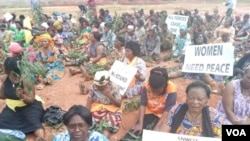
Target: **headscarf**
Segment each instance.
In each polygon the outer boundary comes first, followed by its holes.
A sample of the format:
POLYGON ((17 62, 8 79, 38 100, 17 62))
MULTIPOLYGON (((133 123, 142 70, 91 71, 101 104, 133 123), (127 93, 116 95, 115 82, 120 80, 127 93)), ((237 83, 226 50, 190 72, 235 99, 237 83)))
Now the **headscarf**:
POLYGON ((12 55, 13 56, 18 53, 21 53, 22 52, 22 48, 19 44, 14 42, 15 43, 11 43, 9 47, 9 51, 12 55))
POLYGON ((95 73, 94 80, 94 84, 98 86, 103 86, 110 82, 110 78, 109 71, 99 71, 95 73))
POLYGON ((129 32, 133 32, 134 30, 134 26, 132 25, 128 25, 127 29, 128 29, 129 32))
POLYGON ((240 20, 241 16, 241 14, 237 14, 235 17, 236 20, 240 20))
POLYGON ((50 28, 49 27, 49 25, 45 22, 44 22, 40 25, 46 29, 50 28))
POLYGON ((231 30, 228 28, 223 28, 219 31, 220 35, 219 33, 220 36, 224 34, 229 34, 230 35, 231 34, 231 30))
POLYGON ((53 27, 57 30, 63 29, 62 28, 62 23, 58 20, 57 20, 53 23, 53 27))
POLYGON ((152 31, 156 34, 155 35, 158 33, 158 29, 157 25, 154 24, 154 26, 153 24, 149 30, 154 30, 152 31))
POLYGON ((89 33, 87 32, 86 31, 83 35, 83 44, 87 44, 90 40, 89 37, 89 33))
POLYGON ((48 39, 49 40, 49 44, 52 48, 54 45, 54 44, 53 40, 49 34, 47 33, 42 34, 40 35, 35 38, 35 42, 37 43, 42 39, 48 39))
POLYGON ((180 27, 180 31, 182 28, 186 33, 188 30, 188 29, 187 25, 180 25, 179 29, 180 27))

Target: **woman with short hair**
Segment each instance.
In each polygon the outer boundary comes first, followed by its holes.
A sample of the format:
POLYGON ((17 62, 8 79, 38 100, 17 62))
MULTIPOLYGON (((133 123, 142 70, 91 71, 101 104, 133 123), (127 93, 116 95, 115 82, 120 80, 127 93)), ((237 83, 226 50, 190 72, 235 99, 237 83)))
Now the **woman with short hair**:
POLYGON ((93 124, 91 112, 85 107, 84 107, 81 105, 73 105, 63 116, 63 122, 65 126, 66 124, 67 130, 61 133, 60 133, 54 137, 53 141, 108 141, 108 139, 103 135, 102 134, 95 131, 91 131, 92 124, 93 124))
POLYGON ((130 84, 126 92, 125 93, 125 97, 130 98, 135 97, 133 96, 139 95, 140 88, 144 85, 144 82, 146 78, 146 65, 144 60, 139 57, 140 53, 140 46, 137 42, 131 41, 130 41, 125 44, 125 58, 123 62, 128 65, 135 67, 137 69, 137 73, 136 74, 130 83, 130 84))

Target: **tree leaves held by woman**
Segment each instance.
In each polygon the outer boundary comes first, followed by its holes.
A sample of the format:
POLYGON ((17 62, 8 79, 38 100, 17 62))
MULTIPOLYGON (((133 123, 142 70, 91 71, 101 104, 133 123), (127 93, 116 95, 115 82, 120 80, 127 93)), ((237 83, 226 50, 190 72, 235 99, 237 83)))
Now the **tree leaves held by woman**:
POLYGON ((36 99, 34 86, 33 85, 30 92, 28 88, 26 79, 22 80, 21 77, 21 72, 18 67, 18 63, 19 59, 15 57, 8 57, 4 63, 4 69, 7 76, 3 83, 1 87, 0 94, 0 98, 6 100, 6 106, 3 110, 0 115, 0 128, 3 129, 17 130, 22 132, 26 134, 26 133, 30 133, 34 132, 35 137, 39 141, 44 141, 44 130, 42 124, 42 118, 44 110, 41 102, 36 99))

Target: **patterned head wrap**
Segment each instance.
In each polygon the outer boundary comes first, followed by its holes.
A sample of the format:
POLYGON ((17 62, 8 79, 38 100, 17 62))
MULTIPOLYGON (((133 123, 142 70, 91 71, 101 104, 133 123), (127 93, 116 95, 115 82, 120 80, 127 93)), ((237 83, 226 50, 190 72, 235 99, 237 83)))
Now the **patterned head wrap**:
POLYGON ((53 40, 49 34, 47 33, 43 33, 45 34, 42 34, 38 36, 35 38, 35 42, 37 43, 42 39, 48 39, 49 41, 49 43, 51 47, 55 45, 54 44, 53 40))

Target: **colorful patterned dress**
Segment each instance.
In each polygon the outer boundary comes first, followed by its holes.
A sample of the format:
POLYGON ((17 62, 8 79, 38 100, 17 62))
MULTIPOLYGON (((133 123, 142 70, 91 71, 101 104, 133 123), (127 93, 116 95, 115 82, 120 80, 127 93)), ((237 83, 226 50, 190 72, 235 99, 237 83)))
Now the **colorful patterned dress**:
MULTIPOLYGON (((93 102, 91 106, 92 117, 95 124, 94 127, 96 126, 100 126, 102 122, 106 122, 108 127, 107 127, 110 132, 117 132, 120 127, 121 121, 121 112, 119 112, 120 107, 118 107, 112 104, 111 100, 106 96, 104 95, 102 91, 98 90, 99 89, 95 86, 97 85, 92 85, 88 96, 91 97, 93 102)), ((121 94, 120 96, 119 91, 118 86, 110 82, 107 85, 107 87, 110 87, 110 90, 113 96, 114 97, 118 100, 121 100, 121 94)), ((99 131, 97 132, 101 132, 103 131, 99 131)))
MULTIPOLYGON (((233 110, 235 115, 238 120, 245 120, 249 119, 250 115, 250 96, 244 96, 241 91, 240 81, 242 81, 239 78, 238 80, 234 80, 232 81, 234 89, 233 110)), ((219 112, 223 113, 226 119, 223 124, 233 124, 226 118, 226 114, 221 100, 218 104, 217 109, 219 112)))
MULTIPOLYGON (((103 135, 95 131, 91 131, 90 134, 88 141, 108 141, 108 139, 103 135)), ((69 131, 65 131, 61 133, 60 133, 54 137, 53 141, 70 141, 70 136, 68 132, 69 131)))
POLYGON ((62 60, 62 57, 58 49, 59 48, 53 47, 53 49, 52 51, 45 54, 41 51, 38 51, 36 55, 36 60, 42 63, 47 70, 47 72, 45 78, 44 77, 45 82, 52 83, 55 81, 59 80, 64 76, 65 70, 64 64, 62 60))
MULTIPOLYGON (((181 124, 178 128, 176 132, 178 134, 188 135, 197 136, 203 136, 202 133, 202 125, 200 124, 198 124, 194 126, 189 119, 185 116, 184 119, 181 124)), ((211 121, 212 129, 215 135, 220 136, 221 136, 221 126, 223 118, 221 114, 211 107, 209 107, 210 117, 211 121)), ((168 122, 167 125, 171 127, 171 123, 172 125, 174 115, 178 112, 183 104, 178 104, 171 109, 170 114, 171 114, 168 122)))
MULTIPOLYGON (((140 74, 145 78, 146 76, 146 64, 144 60, 140 58, 136 57, 132 60, 135 60, 130 62, 129 61, 128 59, 123 60, 125 61, 123 62, 134 67, 136 67, 140 74)), ((125 93, 125 95, 128 97, 126 98, 131 98, 137 95, 139 95, 139 92, 141 88, 144 84, 144 81, 139 81, 134 78, 132 81, 135 81, 133 85, 130 84, 130 85, 125 93)))

